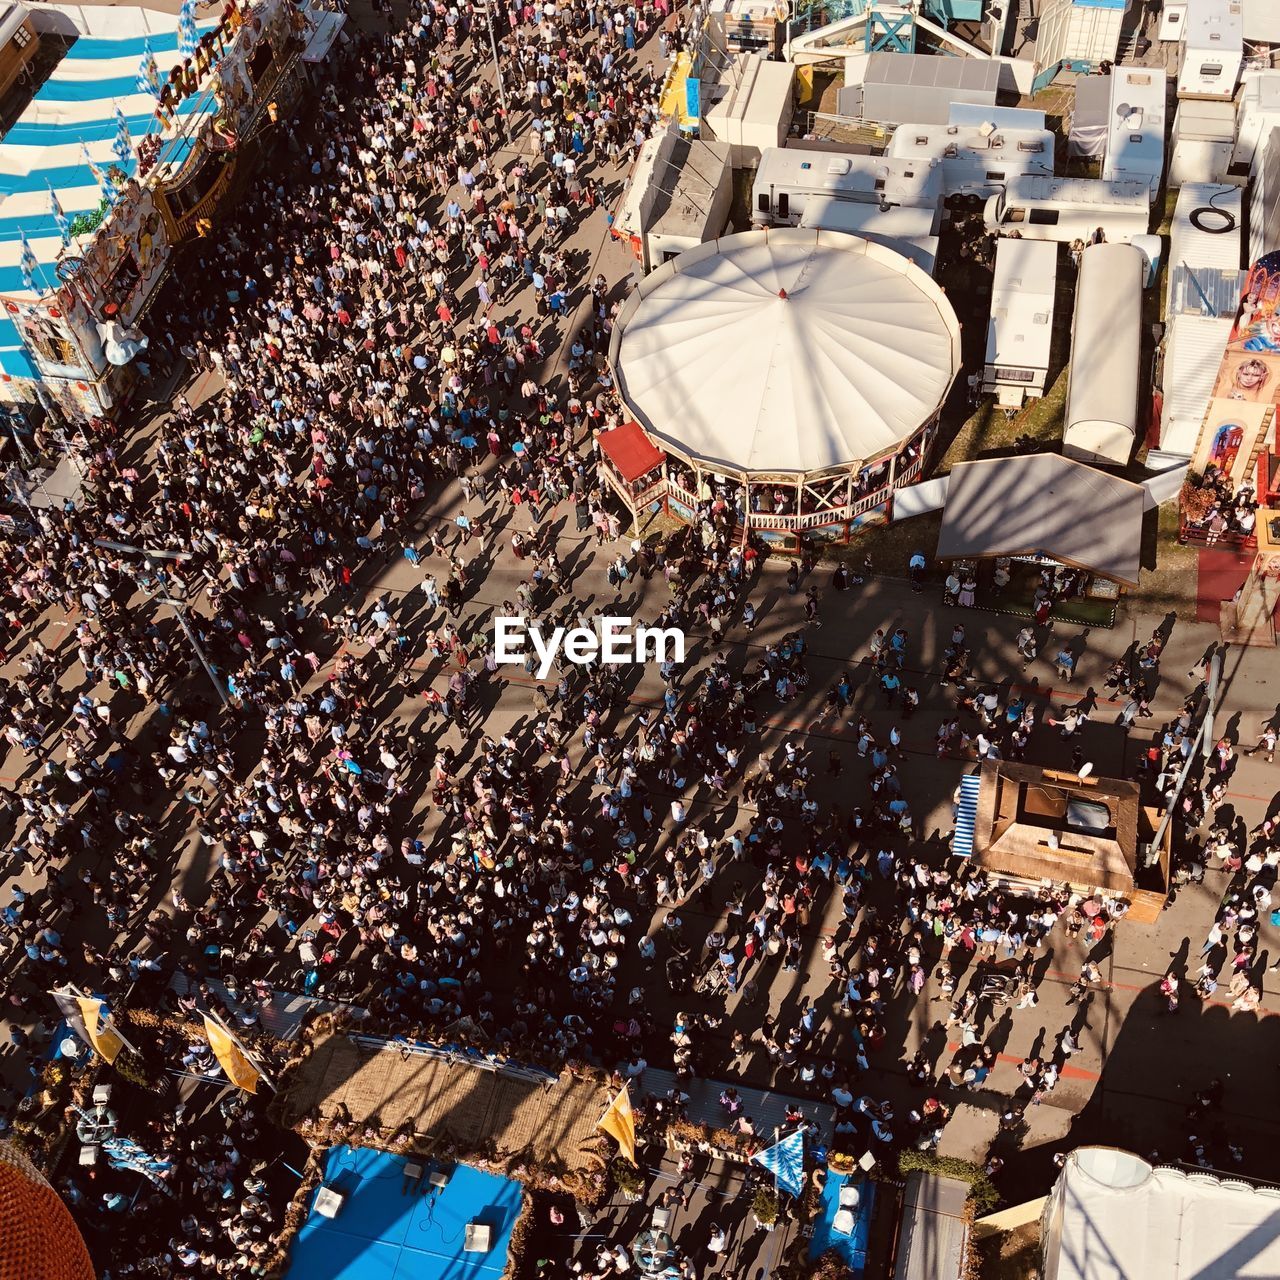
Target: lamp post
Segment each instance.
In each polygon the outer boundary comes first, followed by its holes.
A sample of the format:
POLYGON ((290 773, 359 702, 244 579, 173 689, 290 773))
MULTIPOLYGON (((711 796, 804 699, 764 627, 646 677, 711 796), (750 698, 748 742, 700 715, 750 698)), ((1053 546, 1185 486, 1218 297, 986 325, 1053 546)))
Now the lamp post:
POLYGON ((1214 718, 1218 700, 1222 669, 1222 650, 1216 650, 1210 660, 1206 688, 1204 713, 1189 752, 1179 771, 1174 789, 1151 841, 1144 850, 1143 867, 1150 867, 1156 865, 1178 801, 1195 763, 1195 756, 1198 750, 1203 759, 1209 759, 1214 749, 1214 718))
MULTIPOLYGON (((157 574, 158 593, 161 602, 171 607, 186 637, 214 687, 224 708, 230 705, 223 683, 217 674, 186 614, 186 605, 172 597, 162 576, 157 574)), ((184 561, 192 558, 192 553, 161 549, 152 549, 98 538, 93 544, 97 547, 139 557, 148 562, 163 561, 184 561)))

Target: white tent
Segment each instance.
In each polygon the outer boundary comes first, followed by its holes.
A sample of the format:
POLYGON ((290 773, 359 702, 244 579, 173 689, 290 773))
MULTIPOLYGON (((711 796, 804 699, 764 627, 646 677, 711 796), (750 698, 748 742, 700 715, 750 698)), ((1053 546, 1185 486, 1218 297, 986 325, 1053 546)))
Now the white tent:
POLYGON ((933 280, 900 254, 854 236, 824 231, 783 228, 736 234, 688 251, 644 279, 624 305, 615 327, 610 353, 622 398, 643 427, 676 454, 731 473, 800 474, 841 467, 890 454, 936 416, 960 365, 960 329, 951 305, 933 280))
POLYGON ((1070 1154, 1046 1206, 1043 1220, 1044 1280, 1262 1280, 1280 1275, 1280 1190, 1273 1187, 1256 1188, 1245 1181, 1150 1165, 1139 1157, 1115 1148, 1083 1147, 1070 1154))

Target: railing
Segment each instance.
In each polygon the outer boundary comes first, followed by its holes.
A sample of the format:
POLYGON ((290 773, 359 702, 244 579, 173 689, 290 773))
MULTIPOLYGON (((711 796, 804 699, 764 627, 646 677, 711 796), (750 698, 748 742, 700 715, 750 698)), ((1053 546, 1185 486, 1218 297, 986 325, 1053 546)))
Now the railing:
MULTIPOLYGON (((835 524, 852 519, 886 503, 893 493, 893 486, 886 484, 857 498, 850 504, 841 504, 820 510, 798 514, 750 513, 750 525, 753 529, 784 532, 800 532, 835 524)), ((665 496, 696 512, 699 502, 695 495, 670 478, 645 490, 635 498, 635 506, 639 508, 660 500, 665 496)), ((898 473, 898 484, 905 484, 918 475, 924 459, 918 458, 898 473)), ((741 529, 740 512, 735 523, 741 529)))
POLYGON ((449 1066, 460 1065, 508 1077, 537 1082, 553 1082, 559 1079, 558 1074, 539 1068, 524 1066, 499 1055, 472 1048, 451 1045, 437 1046, 425 1042, 352 1033, 348 1037, 351 1042, 364 1049, 378 1051, 389 1049, 400 1053, 448 1062, 449 1066))
POLYGON ((862 16, 867 10, 869 0, 820 0, 816 3, 797 3, 790 24, 792 37, 808 33, 843 20, 862 16))
POLYGON ((667 494, 695 512, 698 506, 698 499, 690 492, 677 483, 667 478, 667 494))
POLYGON ((645 487, 632 497, 637 510, 647 506, 656 501, 661 501, 667 491, 667 482, 660 479, 653 484, 645 487))
POLYGON ((1217 535, 1212 535, 1208 529, 1194 526, 1180 521, 1178 540, 1181 544, 1195 547, 1250 550, 1257 548, 1256 531, 1246 535, 1236 531, 1225 531, 1217 535))
POLYGON ((850 509, 851 515, 856 516, 885 503, 890 497, 893 491, 891 487, 886 485, 856 500, 850 509))
POLYGON ((911 462, 897 471, 896 484, 900 486, 915 479, 922 469, 924 458, 921 454, 911 462))

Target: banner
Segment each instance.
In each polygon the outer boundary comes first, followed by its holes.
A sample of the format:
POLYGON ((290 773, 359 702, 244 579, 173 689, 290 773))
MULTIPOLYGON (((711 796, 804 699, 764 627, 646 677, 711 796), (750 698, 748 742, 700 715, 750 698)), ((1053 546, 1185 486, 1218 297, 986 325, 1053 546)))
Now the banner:
POLYGON ((49 993, 58 1008, 59 1012, 75 1035, 86 1045, 93 1047, 93 1042, 90 1038, 81 1012, 78 995, 69 990, 54 990, 49 993))
POLYGON ((803 1188, 804 1130, 798 1129, 774 1145, 754 1155, 751 1160, 759 1163, 773 1174, 777 1187, 798 1198, 803 1188))
POLYGON ((205 1013, 202 1017, 211 1048, 228 1079, 245 1092, 256 1093, 261 1073, 253 1061, 235 1036, 211 1014, 205 1013))
POLYGON ((116 1031, 108 1013, 104 1001, 88 996, 76 997, 89 1043, 108 1064, 113 1064, 124 1047, 124 1041, 116 1031))
POLYGON ((113 1064, 123 1048, 135 1049, 117 1029, 111 1019, 105 1002, 95 997, 87 996, 73 986, 64 989, 51 991, 50 994, 63 1018, 78 1038, 94 1050, 109 1064, 113 1064))
POLYGON ((619 1146, 621 1155, 634 1165, 637 1165, 635 1154, 635 1123, 629 1096, 629 1084, 624 1084, 622 1090, 613 1100, 597 1125, 597 1129, 603 1131, 613 1137, 619 1146))

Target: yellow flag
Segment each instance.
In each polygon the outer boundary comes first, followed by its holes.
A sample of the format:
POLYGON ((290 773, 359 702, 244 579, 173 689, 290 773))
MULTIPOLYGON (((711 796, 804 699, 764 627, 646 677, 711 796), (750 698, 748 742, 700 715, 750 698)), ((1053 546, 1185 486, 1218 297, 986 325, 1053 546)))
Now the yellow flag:
POLYGON ((81 1013, 85 1031, 91 1045, 108 1064, 114 1063, 123 1047, 123 1041, 113 1028, 110 1018, 103 1016, 104 1006, 102 1001, 91 997, 79 996, 74 999, 81 1013))
POLYGON ((245 1092, 256 1093, 260 1073, 242 1050, 234 1037, 206 1013, 203 1020, 211 1048, 229 1080, 245 1092))
POLYGON ((604 1131, 616 1140, 620 1149, 620 1154, 633 1164, 637 1165, 635 1154, 635 1123, 629 1096, 629 1085, 625 1083, 620 1093, 614 1098, 598 1124, 597 1129, 604 1131))

